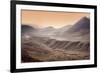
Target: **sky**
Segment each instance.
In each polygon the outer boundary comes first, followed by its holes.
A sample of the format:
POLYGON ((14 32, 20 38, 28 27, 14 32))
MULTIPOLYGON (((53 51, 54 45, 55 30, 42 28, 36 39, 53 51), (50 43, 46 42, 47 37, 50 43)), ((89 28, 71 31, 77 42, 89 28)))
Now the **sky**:
POLYGON ((22 10, 21 13, 21 24, 30 25, 34 27, 42 28, 49 27, 50 26, 55 28, 59 28, 69 25, 73 25, 74 24, 83 17, 85 16, 88 17, 91 15, 88 13, 84 13, 80 12, 82 13, 76 12, 59 12, 47 11, 43 11, 29 10, 22 10))

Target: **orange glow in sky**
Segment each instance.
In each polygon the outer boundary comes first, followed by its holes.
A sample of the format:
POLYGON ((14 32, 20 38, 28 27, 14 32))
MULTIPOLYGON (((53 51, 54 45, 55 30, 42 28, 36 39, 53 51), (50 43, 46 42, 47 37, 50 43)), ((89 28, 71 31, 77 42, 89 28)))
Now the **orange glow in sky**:
POLYGON ((23 24, 30 25, 34 27, 44 28, 45 27, 51 26, 55 28, 60 28, 67 25, 71 25, 75 24, 78 20, 85 16, 88 17, 89 17, 90 14, 89 13, 85 13, 71 12, 59 12, 45 11, 36 11, 32 10, 34 11, 30 10, 22 10, 21 13, 21 19, 22 19, 21 23, 23 24))

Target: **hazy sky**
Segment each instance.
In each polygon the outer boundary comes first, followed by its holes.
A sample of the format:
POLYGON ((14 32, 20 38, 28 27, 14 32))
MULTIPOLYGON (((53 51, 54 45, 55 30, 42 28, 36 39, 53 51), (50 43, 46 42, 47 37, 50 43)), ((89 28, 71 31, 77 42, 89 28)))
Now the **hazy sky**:
POLYGON ((22 21, 21 23, 23 24, 27 24, 35 27, 43 28, 46 27, 51 26, 55 28, 59 28, 67 25, 71 25, 78 21, 80 19, 85 16, 88 17, 89 17, 89 13, 82 13, 68 12, 57 12, 43 11, 38 11, 26 10, 22 10, 21 14, 22 18, 21 17, 22 21))

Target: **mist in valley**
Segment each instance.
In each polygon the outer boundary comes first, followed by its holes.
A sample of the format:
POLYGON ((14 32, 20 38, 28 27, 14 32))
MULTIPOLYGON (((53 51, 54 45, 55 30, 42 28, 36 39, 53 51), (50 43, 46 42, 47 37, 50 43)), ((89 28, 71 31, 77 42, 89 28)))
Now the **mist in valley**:
POLYGON ((90 59, 90 19, 86 17, 82 17, 81 19, 77 21, 74 25, 67 25, 63 27, 59 28, 55 28, 51 26, 50 26, 43 28, 37 28, 26 24, 22 24, 21 27, 21 53, 22 57, 21 60, 23 62, 39 62, 56 61, 61 61, 78 60, 86 60, 90 59))

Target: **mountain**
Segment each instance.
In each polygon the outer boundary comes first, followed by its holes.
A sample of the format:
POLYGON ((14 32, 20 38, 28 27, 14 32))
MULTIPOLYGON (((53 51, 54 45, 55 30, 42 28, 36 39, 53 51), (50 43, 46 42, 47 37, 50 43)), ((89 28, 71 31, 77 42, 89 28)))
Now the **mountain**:
POLYGON ((58 35, 59 34, 60 35, 69 29, 72 25, 66 25, 68 26, 64 26, 62 27, 57 29, 53 32, 54 36, 58 35))
POLYGON ((37 34, 41 36, 47 37, 53 34, 53 33, 56 29, 50 26, 48 27, 47 27, 39 29, 38 30, 37 34))
POLYGON ((84 17, 82 18, 71 27, 68 31, 69 32, 78 32, 84 30, 82 31, 86 30, 89 30, 90 28, 90 19, 86 17, 84 17))
POLYGON ((21 27, 21 33, 32 32, 35 30, 37 30, 31 26, 22 24, 21 27))
POLYGON ((86 17, 83 17, 73 25, 68 28, 68 29, 64 27, 64 29, 57 33, 56 32, 55 38, 58 39, 68 40, 73 41, 89 41, 90 39, 90 19, 86 17))
POLYGON ((73 60, 83 60, 87 59, 86 60, 90 58, 90 31, 89 33, 90 27, 90 22, 89 18, 84 17, 82 18, 73 25, 69 26, 65 26, 61 28, 56 29, 50 26, 51 27, 40 28, 42 29, 38 28, 35 28, 31 26, 27 25, 23 25, 21 26, 22 30, 21 28, 22 32, 21 30, 22 35, 21 42, 21 54, 22 56, 21 61, 24 62, 41 62, 56 61, 73 60))
POLYGON ((47 31, 51 31, 55 30, 55 28, 51 26, 43 28, 40 30, 47 31))
POLYGON ((22 38, 27 38, 35 36, 38 36, 36 37, 41 36, 39 35, 43 33, 38 33, 38 31, 39 29, 35 27, 27 25, 22 25, 21 28, 21 32, 22 38))
POLYGON ((59 30, 64 31, 68 30, 72 25, 66 25, 68 26, 64 26, 60 28, 59 29, 59 30))

